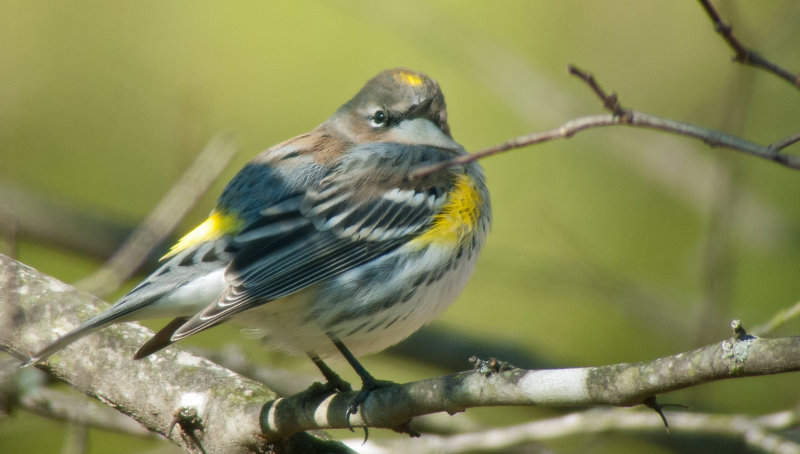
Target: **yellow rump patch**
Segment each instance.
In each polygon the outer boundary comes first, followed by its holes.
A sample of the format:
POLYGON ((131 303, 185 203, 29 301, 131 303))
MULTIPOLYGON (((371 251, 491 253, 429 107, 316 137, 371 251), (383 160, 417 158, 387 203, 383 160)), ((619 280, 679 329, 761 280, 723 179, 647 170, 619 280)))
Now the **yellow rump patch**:
POLYGON ((204 222, 180 239, 176 244, 171 247, 169 252, 162 257, 161 260, 171 257, 193 246, 201 243, 219 238, 226 234, 236 232, 243 222, 235 215, 229 214, 225 214, 215 211, 204 222))
POLYGON ((415 87, 419 86, 423 84, 423 78, 417 74, 405 71, 401 71, 395 74, 395 79, 400 82, 415 87))
POLYGON ((454 189, 448 193, 448 201, 444 206, 440 213, 436 215, 432 227, 413 240, 412 244, 422 247, 434 244, 452 246, 462 243, 464 239, 473 235, 479 221, 481 200, 481 196, 476 190, 470 176, 462 175, 457 180, 454 189))

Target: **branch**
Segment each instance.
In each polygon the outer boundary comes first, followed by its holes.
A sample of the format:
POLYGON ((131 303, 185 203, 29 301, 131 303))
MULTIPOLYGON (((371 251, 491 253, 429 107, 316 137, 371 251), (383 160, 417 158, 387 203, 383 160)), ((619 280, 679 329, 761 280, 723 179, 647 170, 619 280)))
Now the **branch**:
MULTIPOLYGON (((258 416, 264 403, 276 395, 262 384, 244 378, 203 358, 192 355, 178 348, 168 348, 158 354, 139 361, 130 360, 136 349, 153 335, 152 331, 132 322, 104 329, 75 343, 37 367, 134 419, 151 431, 156 432, 194 453, 198 448, 191 437, 195 435, 208 453, 249 452, 265 449, 268 443, 259 435, 258 416), (187 420, 176 419, 176 415, 196 413, 197 424, 190 426, 187 420)), ((107 304, 92 295, 82 292, 0 254, 0 339, 0 348, 22 360, 31 352, 101 310, 107 304)), ((341 445, 316 438, 305 433, 271 446, 281 452, 345 452, 341 445)))
MULTIPOLYGON (((265 443, 259 432, 271 440, 281 440, 307 430, 369 426, 406 430, 411 417, 438 412, 456 413, 471 407, 521 405, 569 406, 582 405, 630 406, 650 402, 658 394, 722 379, 800 371, 800 336, 772 339, 749 337, 737 323, 732 338, 688 352, 646 362, 583 368, 544 370, 523 370, 495 361, 477 363, 475 370, 374 390, 357 414, 346 421, 346 408, 356 396, 355 392, 326 395, 313 388, 296 395, 271 401, 276 396, 264 386, 175 347, 141 361, 130 361, 132 354, 153 332, 132 323, 105 329, 78 342, 41 366, 44 370, 130 416, 151 429, 186 447, 192 444, 171 430, 176 414, 197 414, 194 425, 178 423, 190 436, 196 432, 207 452, 256 449, 265 443)), ((0 320, 17 320, 19 325, 0 332, 2 348, 22 359, 31 351, 100 309, 100 300, 60 283, 6 257, 0 255, 0 276, 4 291, 0 311, 0 320)))
POLYGON ((724 40, 735 53, 733 60, 740 63, 765 70, 783 79, 791 84, 796 88, 800 88, 800 74, 795 74, 768 60, 754 50, 745 47, 734 35, 732 26, 723 22, 718 13, 709 0, 698 0, 713 23, 716 32, 720 34, 724 40))
MULTIPOLYGON (((748 336, 735 324, 736 332, 733 338, 691 351, 646 362, 582 368, 543 370, 526 370, 510 367, 487 371, 483 366, 476 370, 380 389, 370 394, 359 413, 349 418, 352 425, 395 429, 404 427, 412 417, 437 412, 457 413, 473 407, 523 405, 566 406, 597 405, 631 406, 645 403, 656 395, 717 380, 800 371, 800 337, 768 339, 748 336)), ((338 428, 346 428, 345 409, 356 393, 344 393, 325 397, 307 392, 279 399, 267 406, 262 413, 262 431, 270 436, 280 437, 304 430, 338 428)))
POLYGON ((604 107, 612 112, 611 114, 580 117, 568 121, 557 128, 542 132, 517 137, 501 144, 440 163, 422 167, 410 173, 407 178, 412 181, 438 172, 447 168, 472 162, 507 151, 559 139, 569 138, 582 131, 595 128, 622 125, 663 131, 701 140, 710 146, 730 149, 774 162, 793 169, 800 169, 800 157, 779 153, 785 148, 800 141, 800 132, 765 146, 719 131, 700 127, 695 125, 644 113, 622 107, 615 94, 607 94, 599 85, 592 75, 571 65, 568 68, 569 73, 578 77, 590 86, 603 103, 604 107))

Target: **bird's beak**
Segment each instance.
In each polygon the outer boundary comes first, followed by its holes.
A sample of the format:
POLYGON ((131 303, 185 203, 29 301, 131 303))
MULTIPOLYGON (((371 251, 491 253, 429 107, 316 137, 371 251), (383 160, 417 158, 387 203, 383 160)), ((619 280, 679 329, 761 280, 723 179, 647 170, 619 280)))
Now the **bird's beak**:
POLYGON ((428 98, 423 102, 419 104, 412 107, 403 117, 403 119, 412 119, 417 118, 423 114, 428 111, 433 101, 433 98, 428 98))
POLYGON ((424 145, 450 149, 457 149, 461 147, 447 135, 443 131, 440 127, 436 125, 429 118, 408 118, 403 120, 396 126, 389 129, 383 139, 385 141, 409 144, 414 145, 424 145))

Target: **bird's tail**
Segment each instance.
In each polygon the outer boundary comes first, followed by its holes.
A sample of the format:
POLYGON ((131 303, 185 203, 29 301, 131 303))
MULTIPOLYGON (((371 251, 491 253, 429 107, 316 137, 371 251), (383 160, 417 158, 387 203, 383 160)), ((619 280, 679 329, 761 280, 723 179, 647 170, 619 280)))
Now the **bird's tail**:
POLYGON ((112 320, 106 322, 92 323, 93 319, 90 320, 57 339, 33 355, 25 362, 20 367, 25 367, 33 365, 37 363, 81 338, 113 322, 112 320))
POLYGON ((86 321, 71 331, 57 339, 33 355, 20 366, 23 367, 33 365, 37 363, 63 348, 87 335, 112 324, 129 320, 126 316, 140 309, 146 304, 146 301, 139 301, 131 302, 124 298, 106 310, 86 321))

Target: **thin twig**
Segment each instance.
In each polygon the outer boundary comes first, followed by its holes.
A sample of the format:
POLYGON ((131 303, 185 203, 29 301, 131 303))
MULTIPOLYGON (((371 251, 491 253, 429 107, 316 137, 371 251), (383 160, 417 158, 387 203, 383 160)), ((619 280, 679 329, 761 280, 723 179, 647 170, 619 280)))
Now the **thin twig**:
POLYGON ((773 316, 769 321, 752 329, 753 334, 761 336, 766 335, 772 332, 777 328, 789 321, 794 319, 800 315, 800 300, 790 307, 780 311, 773 316))
POLYGON ((775 142, 769 146, 777 151, 781 150, 800 141, 800 132, 799 132, 785 138, 775 142))
POLYGON ((630 115, 630 112, 622 107, 615 92, 614 93, 608 94, 599 84, 592 74, 581 70, 573 65, 568 65, 567 69, 569 74, 577 77, 584 81, 590 87, 597 97, 603 101, 604 108, 613 114, 624 119, 630 115))
POLYGON ((476 152, 468 154, 443 162, 422 167, 410 173, 407 179, 414 180, 425 177, 451 167, 469 163, 507 151, 559 139, 569 138, 579 132, 594 128, 622 125, 663 131, 698 139, 710 146, 730 149, 774 162, 793 169, 800 169, 800 157, 779 153, 781 149, 800 141, 800 133, 781 140, 774 144, 765 146, 719 131, 705 128, 692 124, 651 115, 622 107, 616 95, 606 93, 591 74, 571 65, 568 68, 569 73, 578 77, 587 84, 601 100, 605 108, 611 111, 611 115, 595 115, 576 118, 568 121, 557 128, 545 131, 517 137, 501 144, 476 152))
POLYGON ((724 23, 719 14, 709 0, 698 0, 700 4, 706 12, 713 23, 716 32, 720 34, 724 40, 735 53, 733 60, 743 64, 763 69, 785 80, 797 88, 800 88, 800 73, 795 74, 768 60, 757 52, 746 47, 739 41, 733 33, 733 28, 731 25, 724 23))
POLYGON ((101 296, 109 294, 115 290, 141 266, 154 248, 158 246, 175 228, 188 211, 192 208, 225 168, 236 152, 236 148, 230 135, 224 134, 216 137, 200 152, 192 164, 142 223, 130 236, 100 270, 74 284, 79 288, 101 296))

